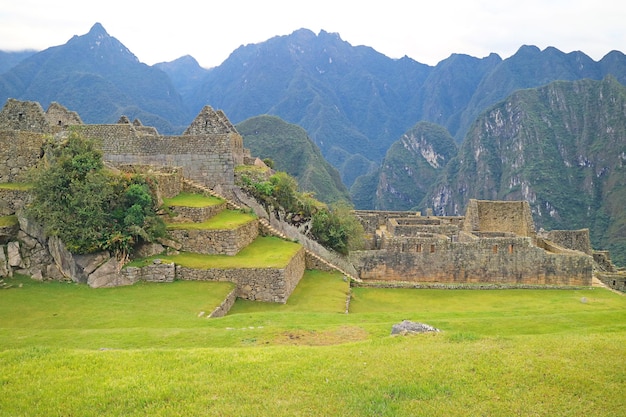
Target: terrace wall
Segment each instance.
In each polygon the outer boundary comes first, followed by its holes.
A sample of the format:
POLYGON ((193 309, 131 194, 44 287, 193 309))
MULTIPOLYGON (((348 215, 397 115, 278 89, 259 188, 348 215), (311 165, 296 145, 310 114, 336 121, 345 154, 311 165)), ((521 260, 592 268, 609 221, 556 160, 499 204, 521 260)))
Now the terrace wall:
POLYGON ((27 191, 16 190, 6 189, 0 188, 0 216, 10 215, 14 214, 27 205, 31 200, 31 194, 27 191))
POLYGON ((194 269, 176 265, 176 278, 183 280, 216 281, 234 282, 237 286, 237 296, 241 298, 260 301, 285 303, 292 292, 304 274, 305 266, 305 251, 302 247, 284 269, 274 268, 246 268, 224 269, 194 269))
POLYGON ((168 230, 169 234, 172 239, 182 244, 181 250, 190 252, 206 254, 223 254, 232 256, 237 254, 240 250, 247 246, 255 240, 258 235, 258 220, 254 219, 249 222, 234 229, 208 230, 197 230, 193 229, 175 230, 168 230))
POLYGON ((175 215, 167 220, 175 223, 196 222, 203 222, 210 219, 224 210, 227 205, 225 202, 219 204, 203 207, 170 206, 169 209, 175 215))
POLYGON ((591 285, 592 275, 592 257, 579 254, 551 254, 531 244, 531 238, 508 238, 480 239, 473 242, 459 243, 441 239, 422 248, 421 252, 415 251, 382 250, 353 252, 351 258, 362 280, 461 283, 472 283, 476 282, 493 283, 566 285, 591 285))

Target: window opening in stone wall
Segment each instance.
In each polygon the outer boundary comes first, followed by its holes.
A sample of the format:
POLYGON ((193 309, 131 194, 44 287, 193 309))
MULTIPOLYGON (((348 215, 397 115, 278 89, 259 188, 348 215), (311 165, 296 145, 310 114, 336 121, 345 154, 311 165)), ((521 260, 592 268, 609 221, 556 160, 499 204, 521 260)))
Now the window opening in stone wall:
POLYGON ((415 250, 419 253, 423 252, 422 251, 422 244, 417 244, 417 249, 415 250))
POLYGON ((432 244, 430 246, 430 253, 434 253, 435 251, 435 246, 436 245, 432 244))
POLYGON ((493 245, 492 250, 494 254, 497 253, 498 253, 498 245, 493 245))
POLYGON ((512 244, 510 244, 508 248, 508 253, 511 254, 514 252, 514 245, 512 244))
POLYGON ((616 285, 616 280, 613 280, 613 287, 617 286, 616 285))

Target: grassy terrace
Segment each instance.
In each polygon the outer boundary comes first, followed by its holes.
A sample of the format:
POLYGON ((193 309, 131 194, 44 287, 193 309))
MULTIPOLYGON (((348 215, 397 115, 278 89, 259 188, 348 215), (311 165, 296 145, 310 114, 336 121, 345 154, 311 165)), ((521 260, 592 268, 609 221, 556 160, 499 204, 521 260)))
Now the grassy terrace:
POLYGON ((219 415, 230 416, 611 416, 624 415, 623 389, 626 384, 626 297, 603 289, 567 290, 469 290, 353 289, 350 314, 344 314, 348 285, 340 275, 308 270, 286 305, 238 301, 227 317, 206 320, 200 313, 209 312, 230 289, 225 283, 178 282, 94 290, 80 284, 42 283, 21 277, 6 280, 14 287, 0 291, 0 416, 36 415, 163 416, 219 415), (403 337, 390 337, 391 325, 405 319, 425 322, 441 329, 440 333, 403 337))
POLYGON ((7 216, 0 216, 0 227, 12 226, 18 224, 18 220, 16 215, 9 215, 7 216))
POLYGON ((159 255, 134 261, 128 264, 128 266, 141 266, 152 263, 153 259, 158 258, 167 262, 172 262, 185 267, 201 269, 220 268, 226 269, 237 268, 282 268, 286 266, 293 257, 300 249, 302 245, 273 237, 259 237, 235 256, 221 255, 210 255, 182 252, 177 255, 159 255))
POLYGON ((198 194, 190 193, 179 193, 176 197, 163 199, 163 205, 166 207, 177 206, 192 207, 199 208, 217 205, 225 202, 224 200, 216 197, 210 196, 206 196, 198 194))
POLYGON ((0 183, 0 189, 10 190, 27 191, 31 189, 32 188, 32 184, 26 183, 0 183))
POLYGON ((255 219, 253 215, 234 210, 224 210, 205 222, 191 223, 192 222, 179 223, 171 223, 167 224, 167 228, 171 230, 223 230, 234 229, 255 219))

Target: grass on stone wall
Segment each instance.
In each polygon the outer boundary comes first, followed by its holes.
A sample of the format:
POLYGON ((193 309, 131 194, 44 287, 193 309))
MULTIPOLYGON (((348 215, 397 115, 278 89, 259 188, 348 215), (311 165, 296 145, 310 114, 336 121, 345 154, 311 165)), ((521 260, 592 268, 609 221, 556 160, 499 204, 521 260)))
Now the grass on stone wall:
POLYGON ((256 216, 236 210, 224 210, 204 222, 192 222, 170 223, 167 224, 167 230, 230 230, 235 229, 254 220, 256 216))
POLYGON ((28 183, 0 183, 0 189, 9 190, 26 191, 30 191, 28 190, 32 189, 32 184, 28 183))
POLYGON ((18 219, 16 215, 10 215, 6 216, 0 216, 0 227, 4 227, 17 225, 18 223, 18 219))
POLYGON ((224 200, 218 197, 201 195, 201 194, 183 192, 172 198, 163 198, 163 204, 165 207, 178 206, 200 208, 212 206, 224 203, 224 200))
POLYGON ((237 254, 233 256, 225 255, 213 255, 184 252, 174 255, 158 255, 133 261, 126 265, 138 267, 151 264, 154 259, 160 259, 166 262, 173 262, 181 266, 190 268, 201 269, 221 268, 225 269, 242 268, 285 268, 296 253, 301 249, 301 245, 274 237, 259 237, 249 245, 244 248, 237 254))

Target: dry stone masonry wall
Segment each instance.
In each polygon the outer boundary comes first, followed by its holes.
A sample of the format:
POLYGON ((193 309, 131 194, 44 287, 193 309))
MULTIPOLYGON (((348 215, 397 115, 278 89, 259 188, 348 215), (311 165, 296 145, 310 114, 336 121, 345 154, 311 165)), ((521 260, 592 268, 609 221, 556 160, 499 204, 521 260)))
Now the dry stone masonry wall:
MULTIPOLYGON (((591 249, 588 230, 546 232, 537 237, 528 202, 470 200, 465 217, 433 217, 430 211, 423 218, 420 213, 394 212, 358 212, 367 234, 367 250, 353 253, 349 259, 337 259, 315 243, 303 239, 305 247, 335 264, 364 280, 457 283, 473 283, 535 285, 590 285, 593 268, 598 266, 598 259, 604 260, 601 267, 609 281, 618 287, 624 283, 617 277, 608 254, 600 256, 591 249)), ((27 171, 40 160, 44 144, 49 140, 62 140, 72 131, 78 131, 99 142, 107 163, 122 169, 154 173, 160 198, 176 196, 182 189, 226 195, 230 200, 228 207, 237 207, 236 200, 254 209, 234 186, 235 167, 251 159, 243 144, 243 140, 223 112, 205 106, 182 136, 161 136, 156 129, 124 117, 115 125, 84 125, 77 114, 54 102, 45 113, 39 104, 10 99, 0 112, 0 182, 22 182, 27 171), (192 186, 189 179, 201 185, 192 186)), ((284 269, 194 270, 158 262, 140 269, 127 268, 121 271, 113 258, 91 260, 98 268, 80 264, 81 260, 65 252, 61 242, 46 238, 38 227, 21 218, 17 238, 7 237, 0 253, 0 275, 20 271, 41 279, 66 277, 96 286, 129 284, 138 280, 169 281, 176 279, 222 280, 237 283, 237 296, 256 300, 284 302, 300 279, 307 262, 311 265, 324 264, 302 252, 284 269)), ((259 226, 254 222, 237 231, 218 236, 182 230, 175 238, 185 242, 185 249, 200 252, 210 247, 221 253, 236 253, 257 235, 259 226)), ((0 191, 0 209, 4 216, 19 211, 28 199, 20 192, 0 191)), ((297 239, 301 236, 273 216, 268 216, 269 228, 297 239)), ((182 211, 181 217, 196 221, 195 213, 182 211)), ((1 235, 16 234, 13 229, 1 235)))
POLYGON ((172 239, 181 243, 183 251, 206 254, 223 254, 233 256, 254 241, 258 235, 258 220, 255 219, 235 229, 205 230, 188 229, 180 230, 170 230, 169 233, 172 239))
POLYGON ((304 274, 305 266, 305 253, 303 247, 292 259, 285 268, 246 268, 224 269, 194 269, 176 265, 176 278, 183 280, 215 281, 234 282, 237 286, 237 296, 241 298, 260 301, 285 303, 292 292, 304 274))

